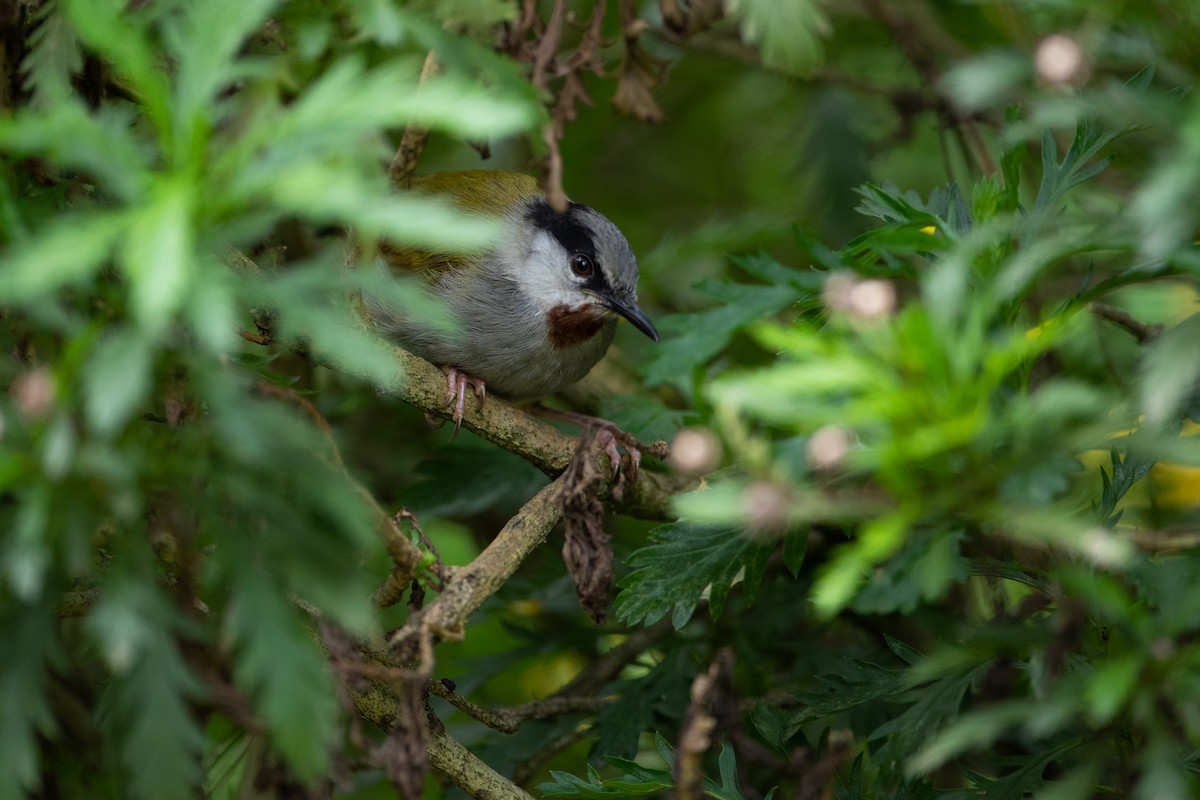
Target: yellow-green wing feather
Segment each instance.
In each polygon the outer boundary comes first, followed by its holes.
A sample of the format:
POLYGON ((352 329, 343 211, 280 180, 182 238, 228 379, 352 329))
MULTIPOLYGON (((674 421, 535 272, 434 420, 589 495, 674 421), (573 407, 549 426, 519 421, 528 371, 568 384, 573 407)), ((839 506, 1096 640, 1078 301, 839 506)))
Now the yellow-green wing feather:
MULTIPOLYGON (((523 200, 543 194, 535 178, 519 173, 483 170, 438 173, 413 180, 414 191, 445 197, 463 209, 480 215, 498 217, 503 216, 523 200)), ((463 262, 460 255, 445 253, 437 253, 398 246, 385 242, 381 246, 381 252, 394 269, 411 272, 438 272, 454 268, 463 262)))
POLYGON ((502 171, 471 170, 456 172, 438 173, 430 176, 414 179, 413 186, 419 191, 447 197, 466 210, 484 215, 503 216, 515 205, 525 199, 543 194, 534 178, 524 174, 502 171))

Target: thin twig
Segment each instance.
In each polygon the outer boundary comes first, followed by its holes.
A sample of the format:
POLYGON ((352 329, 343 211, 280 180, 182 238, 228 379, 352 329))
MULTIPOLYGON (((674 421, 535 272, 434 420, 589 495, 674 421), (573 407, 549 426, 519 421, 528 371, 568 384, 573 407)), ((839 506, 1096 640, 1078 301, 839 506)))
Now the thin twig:
MULTIPOLYGON (((409 189, 421 155, 427 142, 429 129, 421 126, 409 125, 402 135, 400 144, 395 155, 388 168, 388 175, 394 187, 403 190, 409 189)), ((425 83, 439 72, 440 68, 434 55, 431 51, 426 57, 418 81, 420 85, 425 83)))
POLYGON ((465 568, 448 568, 448 584, 445 590, 430 604, 413 616, 406 625, 389 638, 393 648, 405 648, 410 640, 428 635, 451 640, 461 639, 466 620, 489 597, 501 587, 531 553, 542 544, 562 516, 555 499, 563 480, 559 478, 544 487, 509 521, 491 543, 465 568))
POLYGON ((614 700, 606 697, 552 696, 520 705, 494 710, 485 709, 464 696, 451 689, 443 681, 431 680, 428 687, 430 694, 442 698, 467 715, 489 727, 505 733, 514 733, 524 721, 546 719, 564 714, 585 711, 592 711, 614 700))
POLYGON ((1141 322, 1123 310, 1107 304, 1094 301, 1087 304, 1086 309, 1099 318, 1107 321, 1127 331, 1135 337, 1139 345, 1144 345, 1156 339, 1163 331, 1165 327, 1161 324, 1152 324, 1141 322))
MULTIPOLYGON (((428 764, 466 792, 470 797, 491 800, 534 800, 530 795, 492 769, 458 742, 447 734, 440 722, 430 714, 426 724, 428 764)), ((394 690, 380 682, 373 682, 367 692, 352 691, 351 695, 359 715, 379 726, 383 730, 390 731, 401 717, 401 699, 394 690)))

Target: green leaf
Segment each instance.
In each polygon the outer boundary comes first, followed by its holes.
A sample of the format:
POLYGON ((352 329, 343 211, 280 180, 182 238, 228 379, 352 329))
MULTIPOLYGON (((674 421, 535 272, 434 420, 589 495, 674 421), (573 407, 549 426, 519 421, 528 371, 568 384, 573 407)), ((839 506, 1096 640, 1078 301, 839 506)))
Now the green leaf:
POLYGON ((742 37, 746 42, 758 45, 764 65, 794 74, 802 74, 819 65, 823 59, 823 47, 821 39, 832 30, 819 3, 814 0, 790 0, 786 3, 775 0, 731 0, 727 5, 728 14, 736 19, 740 18, 742 37))
POLYGON ((193 199, 190 186, 182 181, 161 183, 151 203, 136 212, 132 219, 122 247, 121 259, 129 282, 133 311, 147 335, 158 335, 165 329, 182 303, 193 273, 194 234, 190 217, 193 199))
POLYGON ((1126 703, 1136 688, 1137 682, 1142 669, 1142 657, 1137 654, 1126 654, 1098 663, 1094 674, 1089 677, 1085 693, 1086 708, 1090 720, 1097 726, 1107 725, 1126 703))
POLYGON ((106 106, 91 114, 79 101, 65 98, 43 111, 20 113, 0 122, 0 145, 20 154, 41 156, 67 169, 79 170, 95 180, 102 191, 127 202, 135 201, 148 186, 149 158, 145 146, 132 134, 134 119, 127 109, 119 109, 106 106))
POLYGON ((896 697, 910 688, 913 682, 907 669, 886 668, 863 660, 852 660, 844 663, 840 672, 822 674, 814 677, 819 686, 817 691, 795 695, 788 704, 800 709, 788 715, 784 729, 783 741, 788 740, 803 726, 813 721, 840 714, 868 703, 896 697))
MULTIPOLYGON (((909 775, 921 772, 928 764, 937 763, 957 752, 971 743, 982 740, 1004 726, 990 718, 968 726, 962 736, 954 735, 940 741, 938 750, 930 751, 928 746, 941 730, 958 718, 965 697, 972 684, 982 676, 988 668, 988 664, 973 664, 957 668, 913 694, 914 703, 908 710, 876 728, 868 737, 872 740, 887 736, 886 751, 888 757, 900 760, 915 759, 909 762, 909 775)), ((1021 720, 1016 712, 1012 712, 1011 725, 1021 720)))
POLYGON ((1115 445, 1110 452, 1112 471, 1112 478, 1101 466, 1102 494, 1101 500, 1093 507, 1101 522, 1109 527, 1115 527, 1122 514, 1116 511, 1116 506, 1133 485, 1147 475, 1156 462, 1154 458, 1130 452, 1123 459, 1115 445))
POLYGON ((106 262, 116 241, 125 229, 127 219, 123 214, 94 212, 85 216, 75 217, 66 215, 31 239, 16 246, 0 260, 0 295, 8 303, 29 303, 66 286, 79 284, 95 275, 106 262))
MULTIPOLYGON (((727 743, 722 743, 718 761, 719 774, 721 781, 719 785, 710 779, 705 780, 705 795, 716 800, 748 800, 740 788, 736 760, 736 755, 732 747, 727 743)), ((773 788, 764 796, 764 800, 771 800, 777 790, 773 788)))
POLYGON ((42 773, 38 757, 38 735, 53 738, 56 733, 54 718, 45 696, 46 668, 62 665, 62 653, 54 634, 58 627, 54 619, 51 598, 45 597, 30 606, 10 600, 0 600, 0 640, 5 644, 0 650, 0 695, 5 699, 0 705, 0 740, 5 743, 0 749, 0 798, 20 798, 39 790, 42 773))
POLYGON ((190 713, 188 702, 199 694, 200 684, 191 674, 172 642, 162 629, 153 629, 143 643, 138 656, 126 673, 115 676, 102 701, 102 715, 116 731, 121 744, 122 760, 129 777, 130 796, 142 800, 186 800, 193 798, 201 777, 200 756, 206 740, 190 713))
POLYGON ((19 599, 28 603, 35 603, 42 597, 47 575, 52 563, 52 555, 48 538, 48 527, 53 499, 52 489, 45 482, 38 482, 16 496, 18 503, 11 529, 2 550, 3 573, 8 583, 9 590, 19 599))
POLYGON ((162 142, 168 141, 171 123, 168 74, 148 36, 145 21, 149 16, 146 10, 138 11, 128 9, 124 0, 61 0, 60 5, 83 43, 111 64, 128 83, 144 107, 162 142))
POLYGON ((586 780, 567 773, 551 770, 552 780, 541 784, 536 789, 547 797, 602 798, 619 798, 655 795, 675 785, 668 771, 661 773, 661 777, 651 777, 647 779, 601 779, 593 766, 587 765, 588 776, 586 780))
POLYGON ((1092 162, 1098 153, 1119 136, 1121 132, 1098 131, 1093 121, 1086 120, 1078 125, 1073 140, 1061 163, 1058 161, 1056 141, 1053 132, 1048 129, 1042 133, 1042 179, 1031 215, 1039 220, 1052 209, 1056 208, 1066 193, 1072 188, 1090 179, 1107 167, 1109 159, 1092 162))
POLYGON ((804 560, 810 535, 809 529, 804 528, 791 531, 784 538, 782 553, 785 565, 793 577, 797 577, 804 560))
POLYGON ((93 429, 102 435, 112 435, 128 420, 143 401, 149 389, 154 350, 153 344, 139 331, 126 327, 121 327, 109 334, 97 347, 84 368, 83 381, 85 409, 93 429))
POLYGON ((404 504, 420 517, 463 517, 493 509, 513 511, 546 483, 546 476, 517 456, 488 444, 476 442, 464 437, 453 447, 440 449, 435 458, 423 462, 417 467, 422 479, 403 491, 404 504))
POLYGON ((950 725, 939 735, 930 739, 908 762, 907 771, 910 776, 927 774, 958 755, 972 749, 988 747, 1006 731, 1027 719, 1031 712, 1031 704, 1024 702, 1010 702, 966 714, 959 720, 950 725))
POLYGON ((113 675, 100 702, 100 722, 118 743, 132 796, 141 800, 169 800, 191 798, 201 775, 200 756, 205 740, 192 715, 188 704, 200 695, 200 685, 185 664, 172 637, 171 603, 155 585, 154 567, 149 552, 137 549, 120 549, 104 579, 100 599, 86 621, 113 675))
POLYGON ((1197 783, 1195 776, 1188 774, 1181 762, 1180 753, 1174 740, 1161 730, 1154 730, 1149 736, 1149 741, 1141 747, 1138 760, 1142 769, 1133 793, 1134 800, 1174 800, 1194 797, 1197 783))
POLYGON ((773 285, 769 286, 712 282, 700 284, 705 292, 719 299, 723 305, 705 312, 669 315, 657 323, 663 339, 643 369, 643 374, 648 385, 664 383, 682 383, 693 369, 705 363, 727 346, 735 334, 749 325, 789 307, 802 295, 793 285, 773 285))
MULTIPOLYGON (((175 111, 182 119, 194 124, 203 121, 209 104, 220 90, 237 76, 239 63, 235 58, 244 41, 259 27, 277 4, 279 0, 205 0, 205 2, 185 4, 183 11, 167 29, 167 39, 178 62, 175 81, 176 93, 175 111)), ((216 121, 209 119, 208 125, 216 121)))
MULTIPOLYGON (((283 111, 262 111, 227 155, 236 162, 252 156, 291 167, 301 165, 315 152, 338 153, 341 147, 362 147, 363 136, 377 134, 380 130, 415 124, 439 129, 460 137, 494 138, 524 131, 540 121, 541 111, 531 98, 498 92, 456 76, 446 76, 418 84, 419 64, 396 59, 371 69, 365 69, 360 58, 348 55, 337 61, 283 111)), ((227 166, 219 171, 236 176, 240 170, 227 166)))
POLYGON ((32 9, 30 30, 28 37, 29 50, 21 64, 21 71, 24 76, 24 88, 30 92, 36 104, 43 108, 52 108, 59 103, 66 102, 73 91, 71 83, 72 77, 81 71, 83 64, 82 53, 72 28, 54 3, 42 3, 32 9))
POLYGON ((597 716, 598 739, 595 746, 597 751, 610 755, 631 757, 637 753, 641 734, 651 728, 657 715, 678 716, 688 704, 690 687, 697 671, 695 666, 682 647, 672 650, 645 675, 618 683, 615 688, 619 696, 612 702, 603 706, 597 716))
POLYGON ((872 571, 855 596, 851 604, 855 611, 865 614, 913 613, 921 602, 935 601, 941 598, 952 584, 965 580, 968 575, 968 563, 959 550, 964 537, 962 533, 937 536, 926 530, 913 535, 900 552, 872 571))
POLYGON ((1196 353, 1196 345, 1200 338, 1200 314, 1194 314, 1156 339, 1148 348, 1141 375, 1141 389, 1142 407, 1149 425, 1171 424, 1177 419, 1182 407, 1200 385, 1200 360, 1196 353))
POLYGON ((633 571, 619 582, 621 591, 616 600, 617 617, 625 622, 651 624, 670 612, 675 629, 681 628, 690 618, 703 593, 707 590, 711 617, 720 616, 733 581, 743 570, 747 602, 751 600, 776 544, 774 540, 758 541, 729 526, 700 524, 684 521, 660 527, 651 532, 651 544, 634 552, 628 561, 633 571))
POLYGON ((234 564, 231 604, 224 622, 235 649, 233 670, 235 683, 250 695, 270 733, 272 744, 302 780, 309 780, 325 773, 329 766, 336 731, 337 707, 335 686, 322 650, 313 636, 299 620, 298 612, 289 602, 267 572, 254 568, 253 556, 247 554, 244 564, 234 564))

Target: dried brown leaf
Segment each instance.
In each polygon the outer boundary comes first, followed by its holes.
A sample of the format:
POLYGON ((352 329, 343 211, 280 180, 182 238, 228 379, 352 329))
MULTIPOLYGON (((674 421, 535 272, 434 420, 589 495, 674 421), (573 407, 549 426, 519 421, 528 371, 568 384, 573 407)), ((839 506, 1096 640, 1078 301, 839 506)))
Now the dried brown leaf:
POLYGON ((653 97, 652 92, 665 81, 668 62, 651 57, 638 46, 636 40, 626 39, 626 57, 612 101, 613 109, 623 115, 648 123, 656 124, 666 121, 666 115, 653 97))
POLYGON ((575 583, 580 603, 598 626, 605 620, 614 573, 614 564, 610 537, 604 527, 605 509, 599 497, 601 475, 595 463, 595 450, 590 432, 584 431, 580 436, 574 455, 564 474, 563 486, 558 498, 565 523, 564 561, 575 583))

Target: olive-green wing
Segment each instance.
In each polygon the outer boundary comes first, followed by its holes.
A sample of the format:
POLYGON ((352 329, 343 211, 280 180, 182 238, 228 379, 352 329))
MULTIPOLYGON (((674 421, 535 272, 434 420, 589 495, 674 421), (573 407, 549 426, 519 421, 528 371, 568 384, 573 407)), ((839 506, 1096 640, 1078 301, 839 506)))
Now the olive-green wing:
MULTIPOLYGON (((481 215, 497 217, 504 215, 515 205, 528 198, 541 195, 542 191, 533 177, 518 173, 483 170, 438 173, 414 179, 413 190, 447 198, 466 211, 481 215)), ((410 272, 437 272, 453 268, 462 262, 461 256, 447 253, 436 253, 382 242, 379 249, 393 269, 410 272)))
POLYGON ((503 216, 515 205, 525 199, 543 194, 534 177, 514 172, 480 170, 438 173, 427 177, 416 178, 413 182, 414 190, 447 197, 466 210, 488 216, 503 216))

